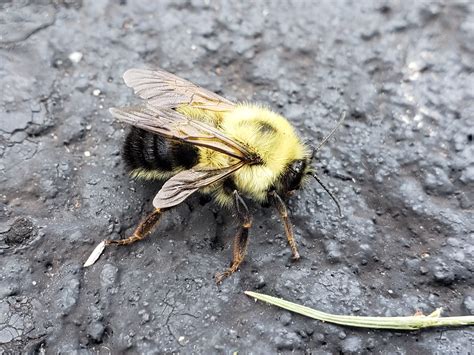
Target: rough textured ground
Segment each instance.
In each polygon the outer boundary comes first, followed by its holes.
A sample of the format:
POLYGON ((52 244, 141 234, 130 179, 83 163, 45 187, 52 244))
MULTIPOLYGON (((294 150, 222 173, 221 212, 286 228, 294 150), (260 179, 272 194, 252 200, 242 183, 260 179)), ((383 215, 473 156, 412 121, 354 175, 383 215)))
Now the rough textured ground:
POLYGON ((409 315, 418 310, 428 313, 443 305, 446 315, 474 314, 473 272, 474 130, 474 6, 472 1, 382 1, 264 2, 140 1, 99 0, 7 1, 0 2, 0 71, 1 93, 0 134, 0 347, 3 352, 23 350, 74 353, 237 352, 398 353, 472 354, 474 329, 440 329, 409 333, 349 329, 309 320, 248 299, 242 290, 256 290, 335 313, 370 315, 409 315), (289 202, 303 260, 292 264, 283 230, 273 210, 252 206, 255 220, 248 256, 240 271, 218 288, 213 281, 213 273, 226 267, 231 258, 232 216, 195 196, 168 214, 152 238, 127 248, 107 250, 97 264, 85 271, 81 266, 95 244, 104 238, 124 237, 151 208, 151 200, 160 185, 131 181, 124 172, 119 152, 127 128, 113 120, 106 108, 133 103, 132 94, 120 77, 127 68, 160 66, 233 99, 262 101, 289 118, 305 138, 316 144, 331 129, 343 109, 350 113, 346 123, 320 153, 317 165, 323 178, 342 202, 345 218, 337 219, 333 204, 315 183, 309 185, 289 202))

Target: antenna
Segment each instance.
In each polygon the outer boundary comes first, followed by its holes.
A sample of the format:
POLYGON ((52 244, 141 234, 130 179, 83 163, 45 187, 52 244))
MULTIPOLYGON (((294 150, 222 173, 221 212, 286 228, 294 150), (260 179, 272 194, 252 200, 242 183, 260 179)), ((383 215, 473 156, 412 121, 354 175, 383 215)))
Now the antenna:
MULTIPOLYGON (((339 120, 336 125, 328 135, 321 141, 317 147, 313 152, 313 155, 320 150, 323 145, 333 136, 336 131, 341 125, 345 119, 346 117, 346 111, 344 110, 341 115, 339 120)), ((313 172, 309 173, 320 185, 329 195, 336 205, 338 210, 339 216, 342 217, 342 212, 339 201, 337 199, 332 193, 323 183, 317 175, 313 172)))
POLYGON ((342 211, 340 205, 340 204, 337 199, 328 188, 327 188, 316 174, 317 173, 311 173, 310 175, 315 178, 315 179, 328 194, 335 203, 337 207, 340 218, 341 217, 344 215, 342 215, 342 211))
POLYGON ((332 130, 322 141, 317 147, 314 151, 313 153, 315 153, 320 150, 321 147, 333 136, 336 131, 341 125, 345 119, 346 117, 346 111, 343 111, 341 115, 339 120, 336 125, 332 130))

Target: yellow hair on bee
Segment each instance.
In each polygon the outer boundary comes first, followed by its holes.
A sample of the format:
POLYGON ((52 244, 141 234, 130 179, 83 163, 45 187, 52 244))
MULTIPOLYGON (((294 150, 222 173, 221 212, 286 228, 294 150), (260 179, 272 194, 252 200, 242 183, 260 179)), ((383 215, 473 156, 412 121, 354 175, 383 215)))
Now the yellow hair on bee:
POLYGON ((208 110, 205 110, 186 105, 187 106, 182 106, 176 109, 176 111, 186 116, 195 120, 201 121, 211 126, 215 127, 219 127, 222 120, 222 113, 208 110))
POLYGON ((142 168, 136 168, 138 169, 133 169, 129 174, 133 179, 154 180, 163 180, 168 179, 177 173, 182 170, 179 170, 168 172, 163 171, 155 169, 156 170, 149 170, 142 168))
POLYGON ((257 201, 262 202, 266 200, 268 190, 286 169, 289 163, 297 159, 303 159, 310 155, 308 148, 304 145, 289 122, 282 116, 262 106, 244 103, 237 105, 235 109, 224 114, 221 126, 222 130, 230 137, 242 143, 261 157, 263 164, 257 165, 244 166, 234 174, 234 179, 239 191, 245 194, 250 195, 257 201))
MULTIPOLYGON (((222 188, 218 188, 208 192, 207 193, 210 193, 213 197, 214 201, 221 206, 230 208, 233 204, 233 200, 232 195, 226 194, 222 188)), ((206 193, 206 191, 202 192, 206 193)))
POLYGON ((214 168, 217 169, 227 167, 237 162, 235 159, 224 154, 211 149, 199 147, 199 161, 198 166, 204 169, 214 168))
POLYGON ((225 114, 222 124, 222 129, 231 137, 243 143, 256 151, 264 161, 266 166, 274 172, 281 172, 286 165, 292 160, 297 159, 302 159, 308 154, 308 150, 302 143, 295 131, 293 127, 285 118, 265 107, 253 104, 240 104, 232 111, 225 114))

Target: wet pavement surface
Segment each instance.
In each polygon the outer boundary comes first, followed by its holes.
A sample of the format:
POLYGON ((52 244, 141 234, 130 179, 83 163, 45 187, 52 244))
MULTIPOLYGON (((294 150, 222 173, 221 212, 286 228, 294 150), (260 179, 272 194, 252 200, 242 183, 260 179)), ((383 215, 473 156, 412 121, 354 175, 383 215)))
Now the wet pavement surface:
POLYGON ((0 350, 5 353, 23 350, 84 354, 189 352, 248 353, 298 352, 329 353, 465 354, 474 352, 474 328, 400 332, 351 329, 318 322, 251 300, 242 291, 254 290, 334 313, 389 316, 431 312, 441 306, 446 316, 474 314, 473 266, 474 242, 473 208, 474 194, 474 3, 470 1, 349 1, 240 3, 205 1, 58 1, 2 1, 0 5, 0 77, 1 85, 0 142, 0 350), (239 272, 217 287, 212 276, 229 265, 235 225, 232 214, 195 195, 166 215, 152 237, 128 247, 108 249, 95 265, 85 270, 81 266, 99 240, 126 236, 151 208, 151 200, 161 184, 133 181, 127 176, 119 153, 128 128, 112 119, 107 108, 139 102, 121 80, 122 72, 131 67, 162 67, 233 100, 261 101, 287 117, 305 139, 315 145, 331 130, 343 109, 349 114, 336 136, 320 151, 316 165, 321 177, 341 201, 345 217, 338 219, 333 203, 315 183, 310 183, 288 202, 302 260, 293 264, 282 226, 274 210, 250 204, 254 219, 248 255, 239 272))

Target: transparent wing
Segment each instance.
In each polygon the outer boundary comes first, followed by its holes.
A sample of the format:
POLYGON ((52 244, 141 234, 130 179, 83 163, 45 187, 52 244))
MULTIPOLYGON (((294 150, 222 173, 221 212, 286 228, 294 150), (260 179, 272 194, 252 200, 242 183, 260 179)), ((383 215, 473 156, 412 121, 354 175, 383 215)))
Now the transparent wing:
POLYGON ((222 112, 231 110, 235 104, 230 101, 210 91, 200 87, 188 81, 161 69, 154 70, 140 69, 129 69, 122 75, 127 86, 131 87, 138 96, 146 100, 151 105, 160 108, 176 108, 184 105, 188 105, 206 110, 222 112))
POLYGON ((241 144, 228 137, 219 130, 200 121, 194 120, 179 113, 171 109, 162 109, 149 105, 144 106, 117 108, 113 108, 109 109, 112 115, 119 120, 143 129, 166 137, 170 139, 183 141, 194 145, 206 147, 215 150, 244 161, 248 163, 254 163, 258 161, 258 157, 241 144))
POLYGON ((160 209, 169 208, 177 205, 185 200, 189 196, 200 188, 210 185, 223 179, 242 167, 246 163, 242 162, 239 162, 231 166, 222 169, 208 170, 194 168, 180 172, 168 180, 157 194, 153 201, 153 207, 160 209))

